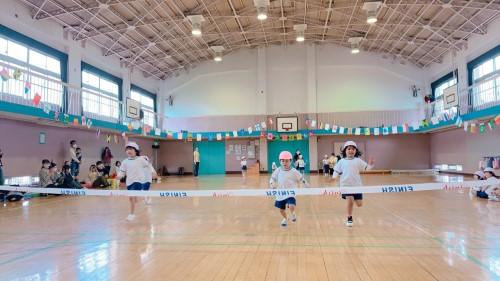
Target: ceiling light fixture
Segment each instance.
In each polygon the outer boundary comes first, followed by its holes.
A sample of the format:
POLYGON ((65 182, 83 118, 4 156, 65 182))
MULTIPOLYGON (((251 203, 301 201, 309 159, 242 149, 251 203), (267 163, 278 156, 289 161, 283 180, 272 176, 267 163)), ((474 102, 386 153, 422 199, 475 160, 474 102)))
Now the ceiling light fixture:
POLYGON ((254 0, 254 4, 257 9, 257 18, 262 21, 263 20, 267 19, 267 6, 271 5, 269 0, 254 0))
POLYGON ((214 55, 214 61, 218 62, 222 61, 222 54, 225 49, 223 46, 212 46, 209 48, 213 51, 214 55))
POLYGON ((349 38, 348 42, 351 43, 351 52, 352 54, 356 54, 360 52, 360 45, 363 38, 361 37, 351 37, 353 38, 349 38))
POLYGON ((305 31, 307 28, 307 24, 297 24, 293 26, 293 29, 297 32, 296 41, 299 42, 303 42, 305 39, 305 31))
POLYGON ((204 18, 202 15, 189 15, 191 16, 187 16, 187 18, 191 24, 192 26, 192 32, 191 30, 192 35, 197 36, 201 36, 202 32, 201 31, 201 23, 206 20, 204 18))
POLYGON ((382 2, 378 1, 376 2, 365 2, 362 7, 362 10, 365 10, 367 14, 367 23, 372 24, 376 23, 377 21, 377 15, 382 2))

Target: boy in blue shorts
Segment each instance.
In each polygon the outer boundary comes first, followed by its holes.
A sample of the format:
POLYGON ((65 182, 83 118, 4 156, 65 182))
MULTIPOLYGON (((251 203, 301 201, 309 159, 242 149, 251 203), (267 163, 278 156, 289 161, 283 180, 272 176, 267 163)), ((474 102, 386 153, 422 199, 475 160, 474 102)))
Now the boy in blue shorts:
POLYGON ((274 206, 280 209, 280 213, 283 219, 282 218, 281 226, 287 226, 287 220, 286 205, 288 204, 292 217, 292 221, 296 221, 297 217, 295 213, 296 202, 294 189, 296 189, 300 186, 300 182, 304 183, 305 187, 309 187, 308 182, 304 179, 303 175, 291 166, 292 156, 290 152, 286 151, 282 151, 279 156, 280 166, 272 173, 270 183, 271 188, 278 189, 274 206))

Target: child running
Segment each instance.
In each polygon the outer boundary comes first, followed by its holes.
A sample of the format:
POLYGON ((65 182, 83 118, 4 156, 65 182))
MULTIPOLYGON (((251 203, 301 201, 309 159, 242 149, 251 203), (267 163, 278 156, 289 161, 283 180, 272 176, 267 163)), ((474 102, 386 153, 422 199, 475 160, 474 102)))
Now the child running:
MULTIPOLYGON (((145 175, 144 170, 149 164, 144 158, 140 157, 140 153, 139 146, 134 142, 128 142, 125 149, 128 158, 122 161, 119 172, 117 176, 118 179, 126 175, 126 185, 128 190, 142 190, 145 175)), ((129 197, 130 205, 130 213, 128 217, 127 216, 127 221, 135 221, 135 207, 137 200, 136 196, 129 197)))
MULTIPOLYGON (((375 163, 375 157, 371 157, 368 164, 358 157, 362 155, 362 154, 354 141, 347 141, 344 145, 341 151, 343 158, 335 165, 332 177, 334 180, 341 174, 340 183, 340 187, 361 187, 362 185, 360 171, 366 170, 367 171, 372 169, 375 163)), ((347 219, 346 226, 351 227, 353 226, 353 220, 352 216, 354 203, 361 208, 363 196, 362 193, 356 193, 354 194, 342 194, 343 199, 347 200, 347 219)))
MULTIPOLYGON (((271 188, 283 190, 293 190, 299 187, 301 181, 307 187, 309 187, 308 182, 304 179, 302 174, 292 167, 291 168, 292 154, 287 151, 282 151, 279 156, 279 159, 281 166, 276 169, 271 175, 270 184, 271 188)), ((295 213, 296 201, 294 195, 290 192, 278 192, 276 196, 275 207, 279 208, 282 218, 281 226, 287 226, 287 220, 286 205, 288 204, 292 217, 292 221, 296 221, 297 217, 295 213)))
MULTIPOLYGON (((150 188, 153 178, 157 178, 157 174, 155 170, 149 162, 149 158, 146 156, 140 156, 145 159, 148 164, 144 169, 144 181, 142 185, 142 190, 148 191, 150 188)), ((146 205, 152 205, 151 198, 146 196, 144 199, 146 205)))
POLYGON ((247 166, 247 161, 245 156, 242 156, 242 161, 240 162, 242 174, 243 178, 244 177, 246 176, 247 166))

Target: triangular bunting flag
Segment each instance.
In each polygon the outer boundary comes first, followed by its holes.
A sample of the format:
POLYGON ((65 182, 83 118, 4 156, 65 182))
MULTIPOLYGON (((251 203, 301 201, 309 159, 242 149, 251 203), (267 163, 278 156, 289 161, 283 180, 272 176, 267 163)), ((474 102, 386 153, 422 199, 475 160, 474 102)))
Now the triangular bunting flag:
POLYGON ((236 130, 234 130, 233 133, 233 137, 238 137, 238 134, 236 130))
POLYGON ((333 125, 332 128, 332 132, 335 133, 336 133, 338 128, 337 125, 333 125))
POLYGON ((489 120, 488 125, 489 129, 492 130, 496 127, 495 126, 493 120, 489 120))
POLYGON ((20 79, 22 73, 19 68, 16 68, 13 74, 13 76, 15 80, 19 80, 19 77, 20 79))
POLYGON ((377 128, 374 128, 374 135, 379 135, 379 130, 381 129, 377 128))
POLYGON ((468 131, 468 123, 466 120, 464 123, 464 131, 468 131))
POLYGON ((312 120, 310 126, 312 127, 316 127, 316 120, 312 120))
POLYGON ((281 135, 281 140, 283 141, 287 141, 288 140, 288 136, 286 135, 281 135))
POLYGON ((73 122, 73 126, 79 126, 79 122, 78 118, 74 118, 73 122))
POLYGON ((201 134, 197 134, 197 141, 201 141, 202 139, 202 135, 201 134))
POLYGON ((475 134, 477 130, 476 126, 477 125, 473 123, 473 124, 470 125, 470 132, 474 134, 475 134))
POLYGON ((499 114, 492 120, 494 120, 496 125, 500 125, 500 114, 499 114))
POLYGON ((37 106, 38 106, 41 100, 41 96, 37 93, 36 93, 32 101, 33 101, 33 103, 37 106))
POLYGON ((272 133, 268 133, 267 135, 267 139, 270 140, 274 139, 273 138, 273 134, 272 133))
POLYGON ((261 128, 265 129, 266 127, 267 129, 266 123, 267 122, 261 122, 261 128))
POLYGON ((480 123, 479 126, 480 133, 483 133, 481 134, 485 133, 485 124, 484 123, 480 123))
POLYGON ((360 135, 361 133, 361 128, 355 128, 355 135, 360 135))
POLYGON ((388 127, 383 127, 382 129, 383 135, 388 135, 389 133, 389 131, 388 127))
POLYGON ((222 136, 221 133, 217 133, 216 138, 217 136, 217 140, 222 140, 222 136))
POLYGON ((210 134, 209 133, 208 138, 209 141, 213 141, 213 136, 214 135, 210 134))
POLYGON ((397 134, 398 132, 398 126, 392 126, 392 134, 397 134))
POLYGON ((418 122, 413 122, 412 126, 413 130, 414 131, 415 131, 419 130, 420 126, 418 122))
POLYGON ((96 138, 99 139, 101 134, 101 132, 100 128, 97 128, 96 134, 96 138))
POLYGON ((26 81, 24 90, 25 92, 25 94, 28 94, 29 93, 31 88, 31 84, 27 81, 26 81))
POLYGON ((365 136, 366 135, 370 135, 370 128, 365 128, 364 131, 365 136))
POLYGON ((114 141, 115 143, 119 143, 119 136, 115 134, 114 137, 114 141))
POLYGON ((11 78, 8 71, 4 66, 3 68, 0 72, 0 75, 3 81, 6 81, 10 79, 11 78))
POLYGON ((230 139, 230 134, 229 133, 225 133, 225 138, 226 140, 230 139))
POLYGON ((107 134, 109 135, 106 135, 106 143, 110 143, 111 141, 111 135, 107 134))
POLYGON ((330 124, 325 124, 325 130, 328 130, 326 131, 330 130, 330 124))
POLYGON ((298 140, 302 140, 302 134, 298 133, 300 134, 296 134, 296 139, 298 140))
POLYGON ((271 117, 269 117, 268 120, 268 124, 271 125, 273 124, 273 121, 271 117))
POLYGON ((253 133, 252 127, 248 127, 248 133, 251 134, 252 134, 252 131, 253 133))
POLYGON ((187 141, 191 142, 193 139, 193 137, 191 133, 188 133, 187 137, 187 141))
POLYGON ((461 127, 462 125, 462 118, 461 117, 457 117, 455 124, 456 126, 461 127))

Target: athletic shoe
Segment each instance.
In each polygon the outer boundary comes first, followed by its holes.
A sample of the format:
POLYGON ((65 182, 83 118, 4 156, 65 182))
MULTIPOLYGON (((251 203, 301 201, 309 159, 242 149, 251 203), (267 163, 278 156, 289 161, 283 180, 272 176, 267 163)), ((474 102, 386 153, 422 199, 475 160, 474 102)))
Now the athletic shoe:
POLYGON ((287 226, 287 219, 283 219, 281 223, 281 226, 287 226))
POLYGON ((127 218, 126 220, 130 222, 135 220, 135 215, 130 214, 127 218))
POLYGON ((294 223, 297 219, 296 214, 292 214, 292 220, 294 223))
POLYGON ((347 227, 352 227, 353 225, 353 221, 352 216, 350 217, 348 217, 346 224, 347 227))
POLYGON ((145 197, 144 200, 146 205, 151 205, 152 203, 152 199, 149 197, 145 197))
POLYGON ((496 202, 500 201, 500 198, 495 196, 489 196, 489 200, 494 201, 498 201, 496 202))

